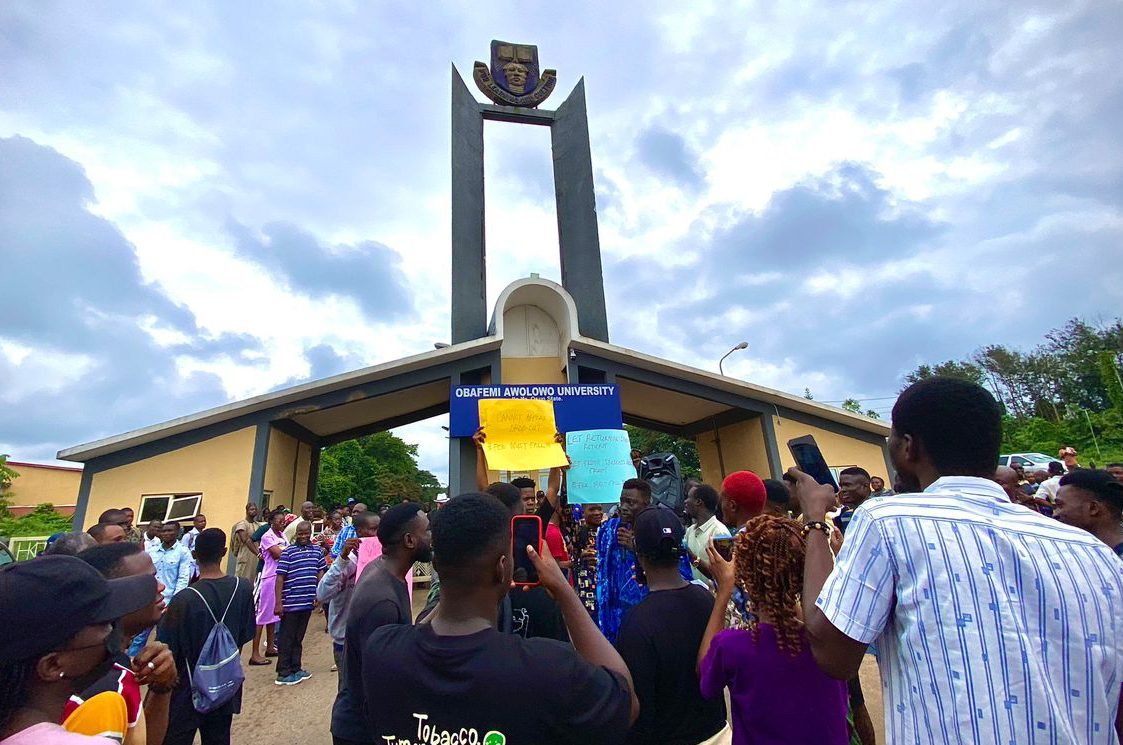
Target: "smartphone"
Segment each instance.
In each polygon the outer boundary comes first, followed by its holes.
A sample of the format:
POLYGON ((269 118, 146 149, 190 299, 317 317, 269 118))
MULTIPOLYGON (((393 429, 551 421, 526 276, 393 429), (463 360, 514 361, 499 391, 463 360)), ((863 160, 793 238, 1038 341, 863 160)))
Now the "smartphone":
POLYGON ((803 436, 788 441, 788 447, 798 468, 813 478, 820 484, 829 485, 837 492, 838 485, 812 435, 803 436))
POLYGON ((537 515, 517 515, 512 518, 511 525, 511 535, 513 558, 513 583, 517 586, 533 587, 540 585, 540 580, 537 570, 531 561, 527 552, 527 547, 532 546, 540 555, 542 551, 543 532, 542 521, 537 515))
POLYGON ((718 554, 727 561, 731 561, 733 557, 734 538, 730 537, 713 538, 714 547, 718 554))

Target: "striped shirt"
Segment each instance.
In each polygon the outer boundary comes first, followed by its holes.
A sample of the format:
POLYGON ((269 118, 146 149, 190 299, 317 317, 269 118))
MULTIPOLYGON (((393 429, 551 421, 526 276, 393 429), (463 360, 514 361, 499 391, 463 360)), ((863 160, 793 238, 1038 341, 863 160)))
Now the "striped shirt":
POLYGON ((870 499, 856 510, 836 565, 816 602, 828 619, 846 635, 862 643, 877 642, 888 743, 1116 743, 1115 720, 1123 677, 1123 565, 1110 548, 1085 531, 1062 524, 1009 501, 1003 490, 990 480, 944 476, 922 493, 870 499))
POLYGON ((286 547, 278 560, 276 574, 285 577, 282 601, 283 609, 287 612, 294 612, 311 610, 314 604, 319 574, 327 569, 327 565, 321 548, 313 544, 305 545, 293 544, 286 547))

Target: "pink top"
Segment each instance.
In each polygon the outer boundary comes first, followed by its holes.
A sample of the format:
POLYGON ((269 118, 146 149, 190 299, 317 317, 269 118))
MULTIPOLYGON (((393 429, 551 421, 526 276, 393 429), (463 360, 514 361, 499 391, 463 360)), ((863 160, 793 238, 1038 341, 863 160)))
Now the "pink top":
POLYGON ((273 557, 268 549, 273 546, 279 545, 283 547, 288 545, 288 541, 282 536, 271 529, 265 533, 260 542, 260 553, 264 563, 263 569, 261 573, 261 577, 275 577, 277 567, 278 559, 273 557))
POLYGON ((113 741, 107 738, 83 735, 68 732, 60 725, 53 723, 40 723, 16 733, 1 741, 0 745, 115 745, 113 741))

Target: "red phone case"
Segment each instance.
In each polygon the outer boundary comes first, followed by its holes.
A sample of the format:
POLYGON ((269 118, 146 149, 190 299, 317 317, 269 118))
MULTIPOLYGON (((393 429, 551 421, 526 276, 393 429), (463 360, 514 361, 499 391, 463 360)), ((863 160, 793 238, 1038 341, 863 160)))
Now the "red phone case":
MULTIPOLYGON (((541 555, 542 551, 543 535, 542 520, 536 515, 515 515, 511 521, 511 539, 512 555, 517 549, 515 538, 517 521, 532 521, 536 523, 538 536, 538 544, 534 549, 541 555)), ((541 582, 518 582, 512 579, 512 585, 516 587, 537 587, 541 582)))

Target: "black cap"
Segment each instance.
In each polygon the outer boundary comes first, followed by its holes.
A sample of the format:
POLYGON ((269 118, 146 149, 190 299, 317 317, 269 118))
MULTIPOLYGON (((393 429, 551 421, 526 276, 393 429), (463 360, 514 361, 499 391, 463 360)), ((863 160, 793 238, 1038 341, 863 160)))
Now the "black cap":
POLYGON ((680 546, 685 535, 685 530, 680 519, 671 509, 661 506, 653 506, 641 511, 633 521, 633 531, 635 552, 640 555, 664 554, 665 550, 660 548, 668 545, 676 548, 680 546))
POLYGON ((60 647, 86 626, 112 622, 155 601, 157 585, 154 575, 140 575, 107 580, 91 565, 76 557, 51 555, 12 564, 0 570, 0 608, 4 609, 5 634, 0 634, 0 666, 31 659, 60 647))

